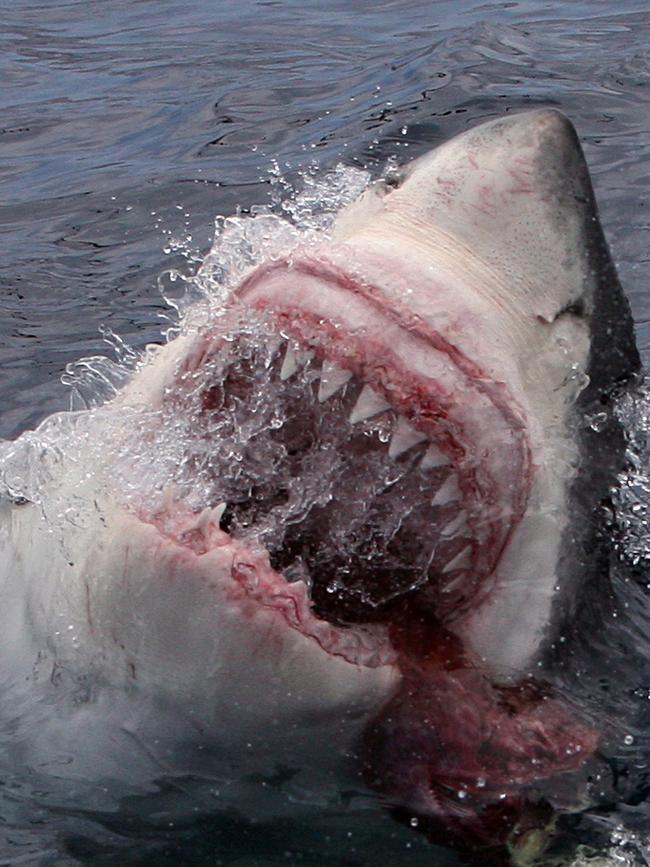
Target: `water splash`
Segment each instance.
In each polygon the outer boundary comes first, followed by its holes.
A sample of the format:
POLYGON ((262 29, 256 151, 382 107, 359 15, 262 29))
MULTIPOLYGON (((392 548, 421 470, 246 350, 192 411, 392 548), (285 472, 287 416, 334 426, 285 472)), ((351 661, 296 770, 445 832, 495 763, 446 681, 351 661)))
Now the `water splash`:
POLYGON ((618 825, 610 834, 610 846, 605 853, 596 851, 592 848, 587 846, 581 846, 571 867, 648 867, 650 863, 650 839, 627 830, 622 825, 618 825))
POLYGON ((650 379, 645 378, 633 392, 626 392, 618 403, 617 412, 623 428, 627 433, 627 450, 628 468, 620 477, 619 484, 613 492, 613 501, 622 538, 618 548, 619 554, 626 562, 645 571, 650 569, 650 546, 648 542, 650 535, 650 379))
MULTIPOLYGON (((71 412, 55 414, 17 440, 0 445, 0 492, 16 503, 26 500, 42 506, 53 529, 65 522, 83 526, 93 505, 88 496, 91 480, 96 492, 117 493, 126 503, 162 497, 170 485, 191 488, 191 505, 200 508, 214 498, 214 477, 205 482, 211 459, 206 455, 204 470, 190 483, 186 475, 191 461, 187 455, 187 421, 173 419, 158 407, 134 404, 114 406, 113 402, 138 370, 146 366, 161 347, 153 343, 139 353, 109 329, 101 330, 109 351, 104 355, 87 356, 67 365, 61 381, 69 388, 71 412)), ((197 269, 197 254, 190 240, 175 239, 174 250, 186 256, 187 273, 169 269, 159 276, 159 289, 170 311, 161 333, 162 346, 180 334, 190 334, 222 318, 228 294, 250 267, 323 239, 339 210, 355 199, 369 183, 368 172, 340 165, 326 174, 313 167, 301 174, 295 189, 275 165, 270 172, 278 194, 272 206, 253 207, 247 214, 216 218, 213 244, 197 269)), ((215 451, 220 455, 230 448, 233 467, 238 466, 238 454, 255 431, 237 431, 243 442, 236 448, 233 436, 220 441, 215 451)), ((252 325, 255 342, 264 342, 265 326, 260 323, 252 325)), ((264 424, 273 425, 273 419, 264 417, 264 424)), ((220 431, 210 431, 219 439, 220 431)))

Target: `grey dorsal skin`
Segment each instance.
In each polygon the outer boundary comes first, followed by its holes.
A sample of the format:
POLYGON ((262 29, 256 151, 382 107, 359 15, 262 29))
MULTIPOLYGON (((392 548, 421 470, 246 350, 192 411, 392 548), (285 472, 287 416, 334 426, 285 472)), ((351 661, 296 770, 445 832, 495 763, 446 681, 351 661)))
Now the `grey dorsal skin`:
POLYGON ((591 344, 586 372, 589 383, 576 401, 576 413, 581 456, 581 472, 576 475, 571 491, 572 521, 566 532, 563 557, 559 567, 560 587, 554 613, 555 637, 564 626, 571 624, 589 582, 595 586, 595 592, 606 593, 612 544, 611 531, 608 527, 605 508, 610 505, 611 492, 626 464, 624 431, 614 413, 614 405, 622 390, 635 384, 641 365, 634 337, 634 325, 629 303, 623 291, 603 233, 588 171, 573 127, 567 121, 564 153, 576 182, 566 188, 567 207, 573 206, 580 216, 585 240, 585 282, 593 282, 593 303, 590 311, 585 311, 590 320, 591 344))
POLYGON ((8 492, 0 511, 0 624, 8 650, 0 653, 0 677, 30 764, 68 763, 71 776, 107 779, 145 788, 161 771, 149 745, 165 743, 165 767, 173 774, 202 767, 186 745, 210 743, 238 769, 265 771, 282 765, 339 776, 363 754, 367 779, 395 804, 481 849, 501 845, 531 804, 530 789, 580 768, 595 750, 599 734, 555 699, 528 688, 546 647, 573 616, 584 584, 606 569, 607 541, 600 529, 601 507, 623 465, 624 440, 613 411, 614 396, 639 370, 630 313, 604 240, 584 158, 571 123, 555 110, 544 110, 492 120, 455 138, 372 186, 337 218, 331 231, 248 269, 223 304, 188 311, 174 340, 144 354, 129 383, 101 408, 54 417, 0 451, 0 475, 8 492))

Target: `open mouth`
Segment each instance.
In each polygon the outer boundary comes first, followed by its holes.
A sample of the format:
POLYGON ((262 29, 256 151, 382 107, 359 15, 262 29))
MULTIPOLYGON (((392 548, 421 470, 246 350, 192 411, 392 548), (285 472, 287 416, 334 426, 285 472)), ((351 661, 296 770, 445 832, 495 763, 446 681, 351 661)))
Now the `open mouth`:
POLYGON ((215 555, 215 579, 247 623, 260 617, 262 641, 297 637, 362 671, 385 667, 396 677, 395 690, 364 729, 363 768, 369 783, 391 799, 464 837, 473 834, 480 842, 505 835, 528 806, 518 789, 580 766, 596 747, 597 735, 541 691, 494 685, 459 635, 463 624, 488 598, 499 581, 499 561, 527 507, 533 471, 526 417, 503 382, 495 380, 424 321, 374 286, 367 286, 332 268, 322 256, 316 264, 303 260, 265 265, 243 283, 221 318, 198 336, 165 392, 162 404, 163 423, 182 445, 177 480, 182 507, 152 517, 162 534, 195 555, 215 555))
POLYGON ((348 302, 341 317, 323 316, 312 304, 296 303, 285 290, 282 304, 265 296, 229 310, 226 326, 203 336, 179 372, 176 385, 166 397, 177 424, 184 424, 187 443, 186 474, 210 505, 223 504, 220 527, 234 540, 267 552, 271 567, 289 584, 305 584, 314 616, 337 626, 393 622, 407 605, 442 623, 449 623, 480 603, 492 588, 495 564, 524 508, 526 491, 512 481, 512 471, 525 465, 526 451, 522 431, 486 387, 486 377, 466 373, 453 358, 404 325, 361 298, 356 310, 348 302))

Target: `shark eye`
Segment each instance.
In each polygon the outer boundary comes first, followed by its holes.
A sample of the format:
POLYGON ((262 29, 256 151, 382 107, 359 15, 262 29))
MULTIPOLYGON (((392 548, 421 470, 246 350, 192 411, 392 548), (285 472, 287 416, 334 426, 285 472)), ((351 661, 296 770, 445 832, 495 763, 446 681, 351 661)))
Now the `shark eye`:
POLYGON ((583 298, 580 297, 570 302, 556 314, 555 319, 556 320, 563 316, 568 315, 574 316, 580 318, 584 317, 586 313, 586 306, 583 298))
POLYGON ((0 494, 10 502, 14 506, 21 506, 30 503, 30 501, 24 497, 9 490, 3 490, 0 494))

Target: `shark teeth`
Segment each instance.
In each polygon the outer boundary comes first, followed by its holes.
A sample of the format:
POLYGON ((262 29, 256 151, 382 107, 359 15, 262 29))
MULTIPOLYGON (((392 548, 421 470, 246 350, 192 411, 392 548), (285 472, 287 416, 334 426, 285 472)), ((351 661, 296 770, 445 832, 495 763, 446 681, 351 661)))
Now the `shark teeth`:
POLYGON ((437 506, 443 506, 453 502, 462 500, 462 493, 459 486, 457 474, 453 473, 448 478, 438 490, 432 500, 432 505, 437 506))
POLYGON ((211 514, 212 519, 218 526, 227 507, 226 501, 221 503, 211 509, 211 514))
POLYGON ((290 342, 287 346, 285 355, 280 373, 280 380, 285 381, 288 379, 298 371, 299 367, 296 356, 296 352, 290 342))
POLYGON ((370 418, 390 408, 390 404, 388 403, 367 384, 362 389, 350 415, 349 420, 352 425, 370 418))
POLYGON ((426 435, 412 427, 404 417, 400 416, 395 427, 390 443, 388 453, 389 457, 394 459, 416 445, 426 440, 426 435))
POLYGON ((430 444, 421 461, 420 464, 421 469, 425 470, 437 468, 450 465, 450 459, 434 444, 430 444))
POLYGON ((349 381, 352 376, 352 372, 340 367, 333 362, 326 360, 323 362, 318 394, 318 399, 321 403, 327 400, 335 394, 349 381))
POLYGON ((164 488, 162 492, 162 498, 160 506, 162 511, 171 511, 172 508, 176 500, 180 498, 176 484, 169 483, 164 488))
POLYGON ((313 353, 308 351, 297 351, 290 341, 287 345, 286 352, 280 372, 280 380, 285 381, 295 374, 298 370, 306 364, 308 360, 312 357, 313 353))
POLYGON ((209 529, 210 525, 218 527, 224 512, 226 511, 227 504, 224 502, 212 508, 207 506, 199 513, 195 516, 195 520, 189 525, 187 529, 192 531, 197 530, 204 534, 209 529))
POLYGON ((471 562, 471 552, 472 550, 471 545, 468 544, 454 557, 447 564, 442 571, 443 575, 459 569, 464 569, 470 566, 471 562))
POLYGON ((308 569, 302 558, 299 558, 282 571, 283 576, 287 582, 293 585, 301 585, 308 590, 312 590, 313 582, 308 569))
POLYGON ((458 515, 453 518, 447 525, 445 525, 441 532, 442 537, 448 537, 458 535, 459 531, 466 527, 467 517, 465 513, 462 510, 458 515))
MULTIPOLYGON (((395 460, 416 446, 421 446, 421 453, 417 456, 420 471, 444 470, 445 480, 434 493, 430 502, 433 507, 443 508, 458 506, 450 515, 445 515, 447 522, 440 531, 441 537, 447 540, 462 535, 467 528, 467 514, 461 510, 464 497, 460 487, 458 473, 454 471, 454 460, 424 433, 416 428, 387 401, 379 391, 367 383, 362 386, 348 417, 350 425, 356 425, 388 411, 393 422, 387 453, 388 458, 395 460)), ((346 387, 354 377, 354 372, 328 358, 322 361, 316 398, 322 405, 340 392, 343 396, 345 405, 354 398, 346 387)), ((280 380, 286 381, 296 374, 314 358, 315 353, 290 340, 286 344, 285 352, 280 371, 280 380)), ((300 574, 300 570, 292 569, 289 581, 309 584, 309 579, 300 574)), ((462 557, 457 554, 443 571, 461 568, 462 557)), ((310 382, 319 374, 313 368, 305 380, 310 382)), ((224 509, 225 503, 214 520, 218 527, 224 509)), ((465 556, 471 558, 471 548, 465 556)))

